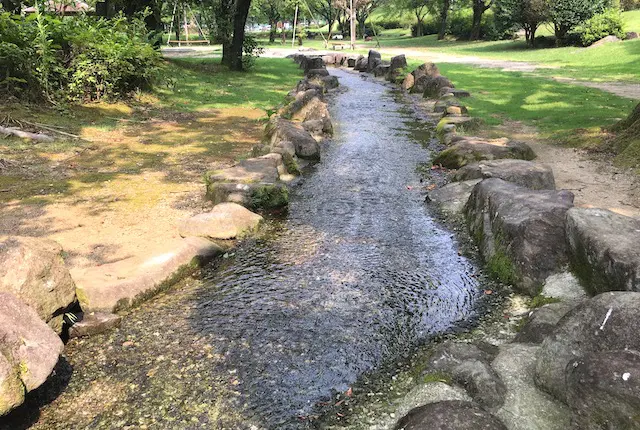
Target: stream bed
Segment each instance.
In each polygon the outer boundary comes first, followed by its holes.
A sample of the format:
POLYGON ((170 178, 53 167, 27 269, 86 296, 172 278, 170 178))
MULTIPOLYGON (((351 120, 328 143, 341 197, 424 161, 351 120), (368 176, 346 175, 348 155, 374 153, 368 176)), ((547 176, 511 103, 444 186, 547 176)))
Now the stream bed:
POLYGON ((206 270, 204 280, 188 280, 127 314, 120 329, 102 336, 70 341, 54 378, 34 394, 28 402, 11 416, 10 428, 63 429, 189 429, 210 428, 249 429, 298 429, 319 427, 312 417, 322 415, 322 403, 349 389, 364 374, 372 374, 383 365, 408 356, 422 342, 465 325, 477 318, 477 304, 482 295, 473 264, 460 254, 454 236, 435 220, 426 207, 417 166, 429 162, 430 152, 415 136, 430 135, 435 125, 419 121, 409 103, 393 89, 354 73, 334 70, 344 89, 331 97, 330 107, 335 129, 334 139, 327 142, 322 161, 292 191, 287 219, 267 223, 258 236, 244 241, 229 257, 206 270))

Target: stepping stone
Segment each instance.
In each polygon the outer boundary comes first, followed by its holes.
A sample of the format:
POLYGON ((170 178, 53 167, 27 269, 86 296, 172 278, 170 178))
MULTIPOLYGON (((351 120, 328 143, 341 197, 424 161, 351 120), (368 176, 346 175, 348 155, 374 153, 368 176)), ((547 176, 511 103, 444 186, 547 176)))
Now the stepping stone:
POLYGON ((471 234, 478 245, 490 273, 502 282, 514 285, 519 291, 532 297, 539 294, 546 279, 568 263, 565 233, 565 221, 567 212, 573 205, 573 194, 567 191, 532 190, 498 179, 493 178, 484 180, 475 187, 465 208, 465 212, 471 234))
POLYGON ((458 170, 453 176, 452 181, 465 181, 479 179, 498 178, 528 188, 535 190, 555 190, 555 183, 553 170, 545 164, 522 160, 503 159, 503 160, 484 161, 467 165, 458 170))
POLYGON ((567 238, 569 245, 570 260, 574 271, 587 289, 593 293, 618 290, 640 292, 640 220, 622 215, 603 209, 595 209, 575 208, 568 212, 567 221, 567 238))
MULTIPOLYGON (((454 137, 452 141, 451 147, 438 154, 433 161, 434 165, 439 165, 451 169, 458 169, 464 166, 483 160, 512 159, 531 160, 535 158, 535 154, 527 144, 517 141, 511 141, 507 139, 498 139, 488 140, 477 138, 466 138, 454 137)), ((470 176, 465 179, 475 179, 470 176)))
POLYGON ((198 237, 189 237, 168 243, 166 247, 166 252, 144 256, 130 258, 116 262, 95 267, 71 269, 71 274, 76 284, 78 298, 82 309, 86 312, 104 312, 111 313, 128 308, 150 297, 159 291, 174 284, 178 281, 196 270, 223 252, 221 247, 206 239, 198 237))
POLYGON ((197 215, 182 221, 178 226, 179 234, 183 237, 195 236, 223 240, 234 239, 240 237, 244 234, 255 230, 263 220, 263 217, 250 211, 241 205, 234 203, 222 203, 215 206, 210 212, 197 215))

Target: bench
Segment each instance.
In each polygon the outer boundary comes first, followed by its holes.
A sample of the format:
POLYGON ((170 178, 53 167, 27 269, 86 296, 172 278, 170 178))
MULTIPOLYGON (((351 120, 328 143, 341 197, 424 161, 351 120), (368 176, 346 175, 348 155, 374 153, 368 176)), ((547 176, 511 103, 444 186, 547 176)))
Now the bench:
POLYGON ((344 50, 344 48, 345 44, 340 42, 331 42, 332 50, 336 50, 338 47, 343 50, 344 50))
POLYGON ((210 40, 170 40, 168 43, 171 45, 175 45, 188 44, 186 45, 193 44, 204 44, 202 43, 210 44, 210 40))

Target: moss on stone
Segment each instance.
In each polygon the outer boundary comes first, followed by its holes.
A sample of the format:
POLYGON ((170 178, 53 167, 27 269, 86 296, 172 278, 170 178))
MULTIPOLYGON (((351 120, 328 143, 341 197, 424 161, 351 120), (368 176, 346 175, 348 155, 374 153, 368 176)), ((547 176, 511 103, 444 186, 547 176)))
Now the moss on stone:
POLYGON ((561 301, 560 299, 551 297, 544 296, 543 294, 539 294, 531 299, 528 304, 530 308, 534 309, 539 308, 543 306, 548 304, 557 303, 561 301))
POLYGON ((496 249, 494 255, 487 260, 487 268, 491 276, 502 283, 509 284, 514 284, 517 280, 517 273, 511 260, 502 249, 496 249))
POLYGON ((289 201, 288 188, 283 185, 266 185, 257 187, 252 190, 250 196, 250 208, 256 210, 270 210, 281 209, 287 207, 289 201))
POLYGON ((434 372, 426 374, 423 378, 423 381, 425 384, 430 383, 440 382, 443 383, 450 385, 452 382, 452 378, 449 374, 442 372, 434 372))
POLYGON ((467 164, 467 160, 459 154, 459 152, 453 149, 446 149, 438 154, 433 161, 433 165, 440 165, 446 168, 452 169, 456 169, 462 167, 467 164))
POLYGON ((282 155, 283 163, 288 173, 294 175, 298 176, 301 175, 301 172, 297 162, 294 156, 288 153, 283 153, 282 155))

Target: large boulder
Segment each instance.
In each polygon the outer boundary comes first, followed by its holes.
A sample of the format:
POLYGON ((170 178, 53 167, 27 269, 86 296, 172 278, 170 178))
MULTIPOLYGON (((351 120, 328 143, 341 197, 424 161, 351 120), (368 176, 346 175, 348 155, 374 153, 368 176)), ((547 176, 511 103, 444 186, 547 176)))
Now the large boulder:
POLYGON ((446 168, 457 169, 469 164, 483 160, 514 159, 532 160, 536 156, 529 146, 522 142, 505 139, 497 139, 463 138, 463 139, 454 136, 451 147, 438 154, 434 160, 434 164, 439 164, 446 168))
POLYGON ((382 63, 381 54, 378 52, 374 50, 369 50, 367 61, 367 66, 366 71, 370 73, 378 66, 382 63))
POLYGON ((414 409, 399 421, 394 429, 398 430, 507 430, 503 423, 497 418, 479 407, 473 403, 469 402, 454 400, 428 404, 414 409))
POLYGON ((315 97, 308 101, 302 109, 301 109, 292 116, 293 120, 301 122, 312 121, 321 121, 323 125, 322 130, 325 134, 330 134, 334 131, 327 104, 319 98, 315 97))
POLYGON ((328 76, 318 77, 314 78, 312 82, 316 83, 321 86, 324 90, 325 92, 339 87, 339 81, 337 77, 332 75, 328 76))
MULTIPOLYGON (((413 71, 411 73, 414 79, 414 82, 418 80, 419 78, 424 77, 428 78, 427 80, 441 76, 438 68, 435 64, 430 62, 426 62, 421 65, 413 71)), ((421 93, 424 91, 424 87, 420 90, 412 91, 413 92, 417 92, 421 93)), ((409 87, 408 90, 413 88, 409 87)))
POLYGON ((524 325, 519 331, 513 342, 522 343, 528 343, 539 344, 554 331, 558 322, 570 311, 578 304, 575 302, 559 302, 547 304, 534 310, 528 316, 524 325))
POLYGON ((428 193, 427 200, 429 202, 436 206, 442 215, 449 216, 455 216, 461 214, 470 196, 473 189, 481 180, 481 179, 451 183, 439 188, 438 188, 428 193))
POLYGON ((423 75, 416 77, 414 75, 414 81, 413 86, 409 89, 410 93, 423 94, 428 86, 435 78, 427 75, 423 75))
POLYGON ((324 88, 317 78, 312 80, 308 78, 304 78, 297 83, 296 90, 296 99, 298 93, 304 92, 308 90, 315 90, 319 94, 324 94, 324 88))
POLYGON ((573 194, 567 191, 555 191, 549 190, 535 191, 498 179, 493 178, 482 181, 475 187, 465 208, 470 231, 478 246, 490 272, 501 281, 512 284, 523 293, 533 296, 538 295, 547 277, 555 273, 568 262, 566 254, 565 232, 564 228, 566 213, 573 205, 573 194))
POLYGON ((620 215, 604 209, 595 209, 573 208, 567 215, 567 238, 569 246, 569 253, 572 267, 587 289, 594 293, 617 290, 640 291, 640 220, 620 215))
POLYGON ((465 388, 470 396, 488 410, 497 410, 503 405, 506 391, 505 386, 490 365, 497 351, 486 351, 473 344, 451 342, 447 342, 437 347, 430 359, 426 368, 428 372, 444 373, 450 375, 453 381, 465 388))
POLYGON ((49 328, 34 309, 28 306, 11 294, 7 293, 0 293, 0 417, 23 402, 26 393, 39 387, 48 378, 62 353, 64 346, 57 334, 49 328))
POLYGON ((291 143, 294 149, 294 155, 304 159, 319 160, 320 156, 320 147, 316 141, 301 125, 282 118, 275 118, 268 127, 267 132, 267 136, 271 145, 271 149, 275 152, 281 152, 278 150, 287 147, 286 142, 291 143))
POLYGON ((440 97, 440 92, 442 88, 454 88, 454 84, 447 78, 443 76, 438 76, 428 80, 425 84, 423 94, 423 98, 436 99, 440 97))
POLYGON ((178 227, 181 237, 197 236, 223 240, 237 238, 248 232, 255 230, 263 220, 262 216, 254 213, 242 206, 235 203, 222 203, 217 205, 209 212, 196 215, 181 222, 178 227))
POLYGON ((318 77, 324 77, 329 76, 329 71, 325 68, 320 68, 318 69, 310 69, 306 72, 306 76, 310 79, 312 79, 318 77))
POLYGON ((154 252, 147 255, 133 257, 115 262, 94 267, 72 269, 71 273, 76 282, 78 299, 84 312, 114 312, 134 306, 196 271, 224 252, 221 247, 204 238, 198 237, 189 237, 166 243, 166 252, 154 252))
POLYGON ((373 73, 375 77, 384 77, 388 75, 390 71, 390 67, 388 64, 380 63, 373 71, 373 73))
POLYGON ((35 310, 42 320, 48 323, 56 332, 60 333, 62 328, 62 318, 64 313, 76 300, 74 283, 64 262, 62 255, 62 247, 54 241, 39 238, 11 236, 0 238, 0 292, 8 292, 14 295, 35 310))
POLYGON ((583 430, 622 429, 640 429, 640 353, 636 351, 621 350, 591 353, 572 361, 567 368, 567 386, 568 402, 573 414, 573 427, 583 430))
POLYGON ((452 180, 457 181, 466 181, 476 179, 482 179, 497 178, 534 190, 551 190, 555 189, 555 183, 553 171, 549 166, 539 163, 529 161, 519 160, 504 159, 502 160, 484 161, 467 165, 458 170, 453 176, 452 180))
POLYGON ((305 82, 309 83, 302 86, 298 84, 299 87, 305 87, 309 86, 310 88, 303 91, 298 91, 295 95, 293 100, 284 107, 278 112, 284 117, 289 118, 304 108, 312 99, 321 97, 325 90, 318 85, 319 89, 311 86, 316 84, 311 84, 311 81, 300 81, 305 82))
POLYGON ((354 70, 362 72, 366 72, 368 65, 368 58, 361 55, 357 58, 355 63, 354 70))
POLYGON ((631 350, 640 351, 640 321, 637 314, 640 307, 640 293, 630 292, 607 292, 584 302, 563 317, 552 334, 543 341, 536 364, 536 382, 538 386, 563 401, 567 402, 567 372, 580 357, 593 353, 621 350, 631 350))
POLYGON ((404 54, 403 54, 395 56, 390 59, 390 66, 392 70, 398 69, 402 69, 407 67, 407 63, 406 58, 404 54))
POLYGON ((316 69, 321 69, 325 67, 322 57, 318 56, 304 56, 300 63, 300 67, 305 70, 305 75, 309 70, 316 69))

